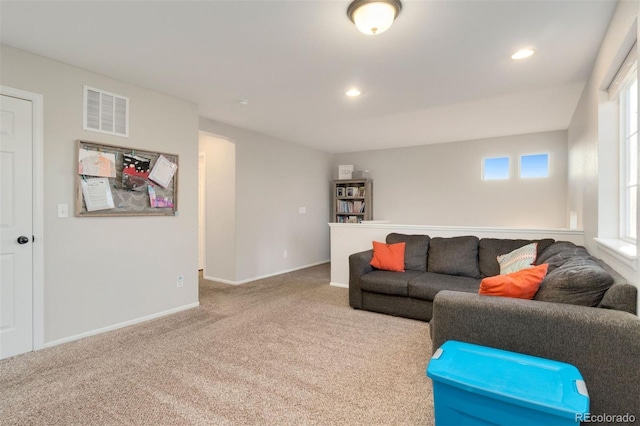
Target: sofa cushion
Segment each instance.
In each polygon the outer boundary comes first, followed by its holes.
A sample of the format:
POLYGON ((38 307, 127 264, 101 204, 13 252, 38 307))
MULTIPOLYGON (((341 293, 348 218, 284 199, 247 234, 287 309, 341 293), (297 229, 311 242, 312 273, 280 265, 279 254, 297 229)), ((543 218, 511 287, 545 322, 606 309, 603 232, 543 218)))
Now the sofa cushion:
POLYGON ((375 241, 373 241, 373 254, 370 264, 375 268, 383 270, 399 272, 404 272, 405 244, 404 242, 395 244, 387 244, 375 241))
POLYGON ((552 244, 544 250, 539 252, 536 264, 541 264, 545 263, 549 264, 548 274, 568 261, 579 258, 586 259, 590 259, 591 257, 585 248, 566 241, 559 241, 552 244))
POLYGON ((395 233, 392 233, 386 236, 386 242, 389 244, 393 244, 403 242, 406 244, 405 249, 404 269, 417 271, 426 272, 427 268, 427 256, 430 238, 428 235, 411 235, 395 233))
POLYGON ((533 299, 541 283, 545 277, 548 267, 547 263, 533 267, 525 268, 515 272, 488 277, 481 280, 479 292, 480 295, 508 297, 526 299, 533 299))
POLYGON ((579 256, 568 260, 547 274, 534 298, 535 300, 589 306, 598 306, 607 290, 613 285, 613 277, 606 271, 592 258, 579 256))
POLYGON ((449 238, 435 237, 431 239, 429 246, 427 266, 427 271, 442 274, 462 276, 476 279, 480 278, 480 273, 478 265, 478 247, 479 239, 474 236, 462 236, 449 238))
POLYGON ((360 280, 360 288, 365 291, 391 295, 408 296, 408 293, 407 289, 409 280, 423 273, 417 271, 395 272, 379 270, 375 270, 362 276, 360 280))
POLYGON ((431 301, 433 300, 438 292, 444 290, 449 290, 473 293, 477 293, 479 288, 480 280, 474 278, 426 272, 410 280, 408 284, 408 293, 409 297, 431 301))
POLYGON ((608 309, 614 309, 631 313, 635 315, 637 312, 637 287, 627 283, 614 284, 615 284, 606 291, 598 307, 608 309))
POLYGON ((605 293, 598 307, 609 309, 614 309, 628 312, 633 314, 637 314, 637 288, 629 283, 625 278, 603 261, 600 259, 594 258, 595 261, 606 271, 613 277, 613 284, 605 293))
MULTIPOLYGON (((479 261, 479 267, 482 278, 500 274, 500 267, 497 260, 497 256, 506 254, 533 242, 537 242, 537 258, 545 250, 554 243, 553 239, 530 240, 520 239, 506 239, 484 238, 479 241, 479 251, 478 255, 479 261)), ((536 261, 536 264, 541 263, 545 263, 536 261)))

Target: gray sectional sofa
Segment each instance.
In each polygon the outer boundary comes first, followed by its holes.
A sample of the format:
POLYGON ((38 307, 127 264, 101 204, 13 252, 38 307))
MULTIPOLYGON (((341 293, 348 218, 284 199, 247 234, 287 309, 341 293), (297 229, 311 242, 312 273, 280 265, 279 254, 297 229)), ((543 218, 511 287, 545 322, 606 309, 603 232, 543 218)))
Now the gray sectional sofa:
POLYGON ((425 235, 389 234, 386 243, 405 242, 405 272, 392 272, 377 270, 370 266, 372 250, 350 255, 349 301, 352 307, 430 322, 432 345, 434 351, 448 340, 455 340, 523 353, 573 364, 581 371, 590 393, 590 412, 596 424, 624 423, 616 420, 634 420, 633 424, 640 424, 640 319, 637 315, 637 289, 603 262, 590 256, 585 249, 568 242, 557 242, 547 239, 538 241, 538 254, 536 264, 548 263, 548 272, 533 300, 483 296, 477 295, 481 278, 500 274, 496 257, 528 244, 532 241, 470 237, 430 238, 425 235))
POLYGON ((386 243, 405 242, 405 272, 395 272, 378 270, 371 266, 372 249, 349 256, 349 301, 353 308, 383 313, 426 321, 430 321, 433 314, 433 301, 440 291, 449 290, 477 294, 482 278, 498 275, 500 271, 497 256, 505 254, 532 242, 537 242, 537 264, 549 263, 548 272, 534 300, 607 308, 636 313, 636 299, 637 289, 603 262, 591 256, 584 248, 569 242, 557 242, 551 239, 532 240, 512 239, 478 238, 474 236, 443 238, 424 235, 408 235, 392 233, 387 236, 386 243))

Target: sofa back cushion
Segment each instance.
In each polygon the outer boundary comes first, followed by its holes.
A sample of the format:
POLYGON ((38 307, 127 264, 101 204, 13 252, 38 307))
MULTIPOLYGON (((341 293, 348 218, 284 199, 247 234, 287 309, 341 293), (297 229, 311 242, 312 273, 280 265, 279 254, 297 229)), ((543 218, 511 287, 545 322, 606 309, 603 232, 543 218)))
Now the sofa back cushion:
MULTIPOLYGON (((500 266, 497 260, 497 256, 504 255, 533 242, 537 242, 537 253, 539 257, 542 252, 554 243, 554 239, 531 240, 519 239, 506 239, 484 238, 479 241, 479 254, 478 252, 480 274, 482 278, 498 275, 500 274, 500 266)), ((537 264, 545 263, 536 261, 537 264)))
POLYGON ((549 264, 549 273, 571 259, 580 258, 590 258, 589 254, 585 248, 566 241, 557 241, 544 250, 539 250, 539 255, 536 261, 536 264, 540 264, 545 263, 549 264))
POLYGON ((628 283, 622 284, 615 284, 606 291, 598 307, 608 309, 613 309, 631 313, 632 314, 637 315, 637 296, 638 290, 635 286, 628 283))
POLYGON ((428 254, 427 271, 436 273, 469 277, 478 279, 480 276, 480 272, 478 264, 478 249, 479 239, 474 236, 463 236, 449 238, 435 237, 430 240, 428 254))
POLYGON ((411 235, 395 233, 392 233, 386 236, 386 243, 388 244, 405 243, 405 262, 404 269, 407 270, 426 272, 427 270, 427 255, 429 246, 430 238, 428 235, 411 235))
POLYGON ((540 254, 536 264, 547 263, 549 266, 547 274, 534 298, 536 300, 597 307, 602 300, 605 293, 614 283, 614 277, 602 267, 595 258, 591 257, 585 248, 569 242, 556 242, 540 254))
POLYGON ((605 293, 598 307, 609 309, 614 309, 628 312, 633 314, 637 314, 637 295, 638 291, 636 287, 630 283, 620 274, 603 261, 599 259, 595 259, 598 264, 613 277, 613 284, 605 293))

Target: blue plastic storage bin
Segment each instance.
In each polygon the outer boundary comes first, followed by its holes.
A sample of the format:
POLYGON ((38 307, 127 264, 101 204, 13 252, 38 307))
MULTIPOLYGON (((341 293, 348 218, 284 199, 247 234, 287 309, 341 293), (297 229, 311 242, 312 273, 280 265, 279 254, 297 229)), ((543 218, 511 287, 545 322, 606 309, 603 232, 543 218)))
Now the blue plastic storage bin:
POLYGON ((482 346, 454 341, 447 341, 434 354, 427 368, 427 374, 433 381, 436 426, 453 425, 577 425, 589 409, 589 400, 586 386, 578 369, 570 364, 482 346))

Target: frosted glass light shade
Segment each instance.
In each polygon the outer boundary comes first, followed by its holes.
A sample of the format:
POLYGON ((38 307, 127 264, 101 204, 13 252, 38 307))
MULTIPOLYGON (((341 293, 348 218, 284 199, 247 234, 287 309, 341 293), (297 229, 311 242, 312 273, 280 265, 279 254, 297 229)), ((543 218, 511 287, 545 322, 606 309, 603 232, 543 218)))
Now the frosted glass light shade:
POLYGON ((365 34, 372 35, 379 34, 387 30, 392 24, 400 10, 401 6, 399 0, 392 0, 370 1, 356 0, 350 6, 348 10, 348 15, 355 24, 358 30, 365 34))

